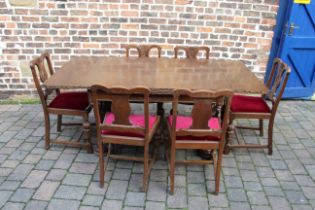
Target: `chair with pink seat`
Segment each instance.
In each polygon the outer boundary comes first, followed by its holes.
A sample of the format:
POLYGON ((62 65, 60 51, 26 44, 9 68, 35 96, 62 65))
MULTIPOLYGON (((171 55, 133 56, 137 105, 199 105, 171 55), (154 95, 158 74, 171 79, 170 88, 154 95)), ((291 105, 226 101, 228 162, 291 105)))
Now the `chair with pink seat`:
POLYGON ((100 171, 100 186, 104 187, 104 179, 106 167, 109 158, 124 160, 139 161, 144 162, 143 179, 143 191, 147 191, 147 185, 148 179, 153 162, 154 163, 156 156, 156 149, 151 156, 149 153, 150 147, 153 143, 152 138, 159 125, 160 117, 156 115, 150 115, 149 110, 149 98, 150 90, 143 87, 129 89, 117 87, 118 88, 108 88, 94 84, 91 89, 97 132, 97 139, 99 151, 100 171), (126 156, 122 154, 111 154, 111 145, 118 145, 134 146, 143 148, 143 157, 126 156), (135 100, 144 104, 144 114, 132 114, 130 106, 131 101, 134 102, 135 100), (105 101, 111 101, 111 112, 107 112, 103 121, 101 121, 102 117, 100 115, 100 104, 105 101), (104 144, 108 144, 108 148, 106 156, 107 161, 104 163, 104 152, 102 148, 104 144))
POLYGON ((48 52, 45 52, 40 56, 31 61, 30 66, 32 73, 34 82, 39 96, 42 104, 44 114, 45 122, 45 148, 48 149, 51 144, 57 144, 83 148, 87 149, 88 152, 93 152, 93 147, 92 147, 89 129, 89 125, 88 116, 91 109, 89 101, 87 92, 62 92, 58 89, 51 90, 43 87, 42 85, 48 78, 54 74, 52 63, 48 52), (59 139, 53 140, 50 137, 50 115, 57 115, 57 131, 61 131, 62 125, 83 125, 83 133, 85 134, 86 142, 80 142, 77 140, 63 140, 59 139), (62 123, 62 115, 79 116, 83 118, 83 123, 62 123), (55 97, 49 100, 49 98, 54 91, 55 93, 55 97))
POLYGON ((238 144, 232 144, 228 136, 225 149, 225 153, 229 152, 231 148, 268 148, 268 154, 271 155, 272 153, 273 137, 273 127, 276 114, 282 95, 285 89, 288 78, 290 74, 290 68, 283 61, 278 58, 276 58, 273 63, 272 69, 266 85, 269 89, 269 91, 266 95, 260 96, 234 95, 231 102, 230 123, 232 132, 235 133, 238 144), (267 144, 257 144, 242 142, 237 133, 236 128, 245 129, 259 130, 262 137, 263 135, 263 120, 267 120, 265 119, 269 120, 268 129, 268 140, 267 144), (259 127, 232 126, 234 119, 259 119, 259 127), (271 107, 267 104, 266 99, 271 101, 271 107))
POLYGON ((175 164, 214 164, 215 188, 215 194, 219 193, 219 188, 221 165, 224 142, 228 125, 228 121, 231 97, 233 93, 229 90, 225 90, 216 92, 205 91, 176 90, 173 94, 173 101, 172 106, 174 114, 168 117, 168 126, 170 133, 170 144, 167 148, 167 156, 169 160, 170 178, 170 192, 174 194, 175 164), (176 150, 213 150, 213 160, 176 160, 176 150), (179 102, 184 102, 189 100, 193 105, 191 116, 187 116, 178 114, 178 106, 179 102), (213 117, 217 107, 221 107, 218 117, 213 117))

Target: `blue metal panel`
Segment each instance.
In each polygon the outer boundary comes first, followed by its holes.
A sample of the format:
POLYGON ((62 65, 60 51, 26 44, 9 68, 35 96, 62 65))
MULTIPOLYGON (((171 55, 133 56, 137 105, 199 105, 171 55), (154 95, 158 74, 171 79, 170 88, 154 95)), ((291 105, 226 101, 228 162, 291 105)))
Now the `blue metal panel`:
MULTIPOLYGON (((291 74, 287 84, 287 86, 283 96, 285 98, 310 98, 313 94, 315 90, 315 78, 314 80, 315 65, 315 0, 312 0, 311 4, 306 5, 296 4, 291 1, 287 7, 287 11, 283 20, 284 28, 280 42, 278 45, 277 55, 291 67, 291 74)), ((266 75, 267 77, 269 72, 268 71, 266 75)))

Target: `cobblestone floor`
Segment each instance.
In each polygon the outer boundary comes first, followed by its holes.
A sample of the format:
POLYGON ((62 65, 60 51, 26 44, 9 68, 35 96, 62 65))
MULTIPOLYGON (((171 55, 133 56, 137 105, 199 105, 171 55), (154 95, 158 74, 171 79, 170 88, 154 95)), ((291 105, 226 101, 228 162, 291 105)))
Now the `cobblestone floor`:
MULTIPOLYGON (((44 143, 43 139, 44 129, 42 109, 39 105, 0 105, 0 208, 9 210, 18 209, 28 209, 32 210, 49 209, 67 210, 72 209, 106 209, 111 210, 122 209, 131 210, 150 209, 154 210, 165 209, 185 209, 200 210, 207 209, 266 210, 270 209, 279 210, 293 209, 300 210, 310 210, 315 208, 315 102, 293 101, 284 101, 280 106, 276 121, 274 132, 274 155, 268 156, 265 150, 235 150, 223 157, 223 163, 221 188, 219 196, 213 195, 214 186, 212 171, 212 167, 181 166, 177 167, 175 180, 176 186, 175 195, 170 195, 167 188, 168 172, 166 164, 162 159, 155 163, 151 175, 147 193, 141 192, 142 170, 142 164, 119 161, 111 161, 107 169, 105 188, 101 189, 98 184, 98 160, 96 154, 88 154, 83 150, 60 147, 53 147, 48 151, 43 149, 44 143)), ((267 140, 254 133, 246 131, 241 133, 246 140, 251 142, 267 140)), ((60 134, 65 138, 70 138, 78 135, 78 128, 68 127, 60 134)), ((177 156, 190 156, 194 153, 180 152, 177 156)), ((242 121, 246 124, 255 124, 255 121, 242 121)), ((55 124, 52 130, 55 137, 57 134, 55 124)))

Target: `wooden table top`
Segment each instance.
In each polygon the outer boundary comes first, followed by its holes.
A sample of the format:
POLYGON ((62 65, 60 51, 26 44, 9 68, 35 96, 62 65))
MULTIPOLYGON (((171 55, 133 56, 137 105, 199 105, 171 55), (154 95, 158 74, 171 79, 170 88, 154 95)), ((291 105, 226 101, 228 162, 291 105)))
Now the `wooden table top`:
POLYGON ((108 87, 120 86, 130 88, 141 86, 145 86, 151 89, 152 93, 166 94, 175 89, 182 88, 193 90, 199 89, 210 90, 230 89, 237 93, 267 93, 267 88, 241 61, 223 60, 216 60, 202 61, 187 59, 149 58, 130 58, 108 57, 75 57, 68 62, 58 71, 43 84, 47 87, 52 88, 70 89, 77 88, 82 88, 86 89, 95 84, 102 85, 108 87))

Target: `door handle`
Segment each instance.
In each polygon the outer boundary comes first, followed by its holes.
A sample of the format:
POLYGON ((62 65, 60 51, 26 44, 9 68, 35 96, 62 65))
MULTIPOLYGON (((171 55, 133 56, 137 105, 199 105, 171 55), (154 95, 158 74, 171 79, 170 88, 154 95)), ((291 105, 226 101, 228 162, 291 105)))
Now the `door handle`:
POLYGON ((300 27, 295 25, 294 22, 290 23, 288 36, 289 35, 290 36, 294 35, 293 34, 294 30, 300 28, 300 27))

